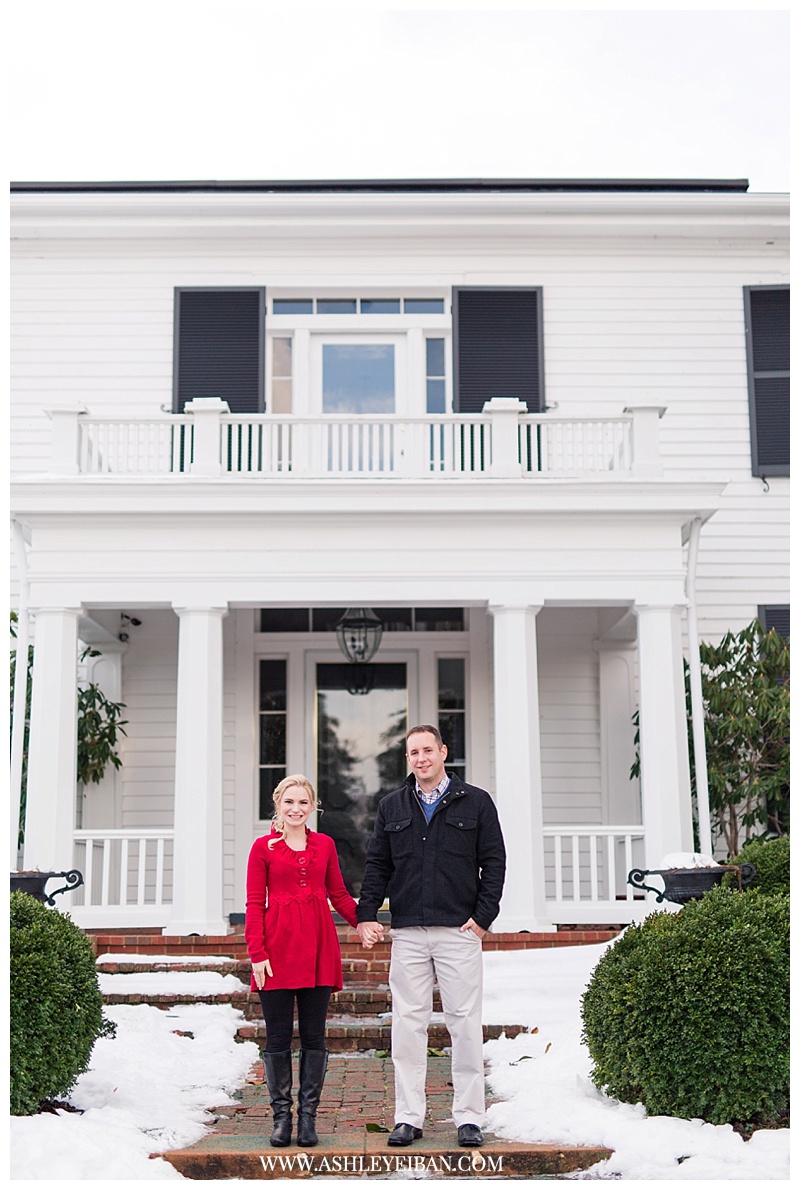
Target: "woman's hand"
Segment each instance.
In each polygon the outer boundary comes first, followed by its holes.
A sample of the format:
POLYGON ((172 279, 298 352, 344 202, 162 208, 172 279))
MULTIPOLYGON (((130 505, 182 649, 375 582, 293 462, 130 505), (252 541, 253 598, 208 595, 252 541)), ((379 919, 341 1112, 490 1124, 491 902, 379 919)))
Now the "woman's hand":
POLYGON ((257 989, 262 990, 265 985, 265 980, 267 976, 271 978, 273 974, 270 962, 268 959, 261 962, 252 964, 252 969, 257 989))

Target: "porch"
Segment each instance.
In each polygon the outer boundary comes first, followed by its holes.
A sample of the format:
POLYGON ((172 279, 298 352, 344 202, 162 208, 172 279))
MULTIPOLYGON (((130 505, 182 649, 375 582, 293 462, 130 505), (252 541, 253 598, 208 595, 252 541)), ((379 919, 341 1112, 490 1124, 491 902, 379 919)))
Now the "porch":
POLYGON ((85 888, 71 895, 74 916, 85 927, 155 927, 173 935, 225 933, 231 913, 241 913, 247 854, 254 838, 268 829, 265 795, 283 770, 319 774, 320 670, 341 660, 331 628, 304 636, 262 632, 259 609, 457 609, 464 617, 458 632, 388 631, 376 662, 401 669, 403 722, 439 722, 453 714, 437 694, 437 668, 448 659, 462 664, 466 751, 456 759, 469 780, 493 791, 508 846, 508 876, 498 930, 554 931, 559 925, 630 922, 646 911, 625 880, 630 868, 658 866, 663 854, 693 846, 680 634, 686 600, 685 527, 714 513, 723 484, 664 477, 659 446, 660 408, 630 408, 615 418, 566 419, 531 413, 515 399, 494 398, 481 414, 412 418, 231 416, 220 400, 193 401, 182 415, 148 419, 92 418, 79 408, 55 410, 49 470, 16 481, 13 500, 21 537, 24 602, 36 627, 25 865, 57 870, 74 865, 85 873, 85 888), (97 812, 75 818, 75 666, 79 641, 91 642, 100 654, 87 676, 139 716, 125 745, 122 786, 95 791, 97 812), (259 757, 259 665, 281 660, 288 697, 285 748, 280 760, 259 757), (640 714, 642 782, 631 782, 632 713, 640 714), (128 641, 119 617, 145 622, 128 641))

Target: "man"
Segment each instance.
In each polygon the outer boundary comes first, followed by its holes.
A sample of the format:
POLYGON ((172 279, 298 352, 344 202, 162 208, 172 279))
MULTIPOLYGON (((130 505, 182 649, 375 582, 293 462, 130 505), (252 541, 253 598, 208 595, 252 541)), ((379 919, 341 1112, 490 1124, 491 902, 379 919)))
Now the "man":
POLYGON ((411 772, 404 786, 381 799, 369 846, 358 908, 358 932, 364 946, 370 947, 384 935, 376 916, 388 889, 392 926, 392 950, 389 979, 392 998, 392 1057, 395 1073, 395 1125, 387 1144, 406 1145, 421 1137, 426 1105, 427 1030, 431 1015, 434 975, 439 983, 443 1009, 452 1044, 453 1116, 460 1146, 475 1146, 484 1143, 481 1129, 485 1112, 482 1011, 483 966, 481 941, 498 912, 505 872, 505 851, 496 809, 488 793, 445 771, 447 750, 436 727, 425 724, 412 728, 406 736, 406 756, 411 772))

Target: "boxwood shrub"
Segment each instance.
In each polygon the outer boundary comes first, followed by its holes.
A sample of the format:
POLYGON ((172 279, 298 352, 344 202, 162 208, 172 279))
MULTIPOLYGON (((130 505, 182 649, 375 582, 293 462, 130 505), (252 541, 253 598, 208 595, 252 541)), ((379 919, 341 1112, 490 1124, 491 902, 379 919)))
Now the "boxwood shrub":
POLYGON ((34 1114, 46 1100, 67 1095, 80 1073, 87 1070, 94 1041, 101 1035, 113 1035, 114 1025, 103 1018, 102 1001, 91 942, 68 916, 46 906, 25 892, 12 892, 11 897, 10 932, 11 969, 10 988, 11 1113, 15 1115, 34 1114))
MULTIPOLYGON (((735 864, 752 863, 756 868, 757 874, 753 883, 747 887, 765 894, 789 893, 790 865, 790 845, 789 836, 779 838, 751 840, 742 847, 740 854, 729 862, 735 864)), ((725 882, 735 884, 735 874, 726 874, 725 882)))
POLYGON ((641 1102, 649 1113, 702 1119, 715 1124, 783 1124, 789 1100, 789 897, 719 887, 677 912, 656 912, 638 926, 630 926, 598 963, 582 1000, 584 1038, 593 1060, 592 1079, 597 1086, 623 1102, 641 1102))

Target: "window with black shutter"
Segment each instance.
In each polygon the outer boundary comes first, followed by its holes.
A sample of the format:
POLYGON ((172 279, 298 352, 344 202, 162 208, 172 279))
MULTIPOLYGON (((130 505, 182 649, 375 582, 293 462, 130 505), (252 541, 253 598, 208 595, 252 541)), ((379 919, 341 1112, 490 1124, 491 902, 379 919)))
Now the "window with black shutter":
POLYGON ((265 289, 237 289, 175 289, 174 412, 181 412, 187 402, 198 397, 216 396, 227 402, 233 413, 256 413, 264 410, 264 351, 265 289))
POLYGON ((786 605, 758 605, 758 618, 763 628, 767 632, 774 628, 783 639, 790 639, 790 606, 786 605))
POLYGON ((480 412, 485 402, 495 397, 515 397, 524 401, 532 413, 544 408, 542 338, 542 289, 476 288, 464 287, 453 290, 454 360, 454 407, 457 412, 480 412))
POLYGON ((789 475, 789 290, 787 286, 767 287, 745 287, 745 316, 751 435, 752 469, 754 476, 789 475))

